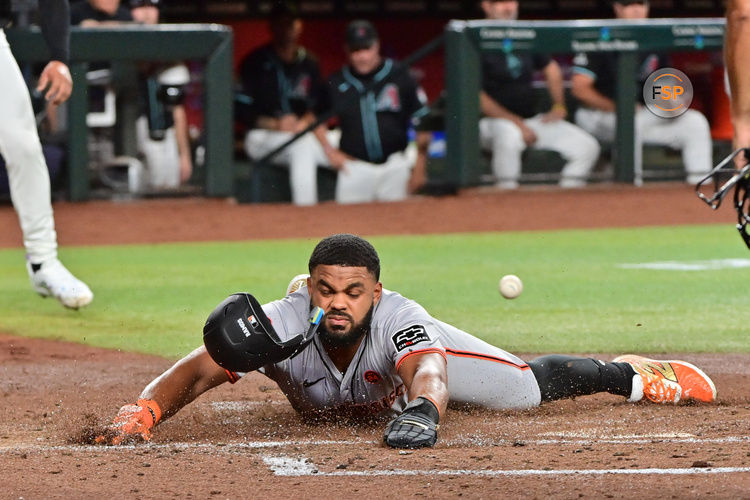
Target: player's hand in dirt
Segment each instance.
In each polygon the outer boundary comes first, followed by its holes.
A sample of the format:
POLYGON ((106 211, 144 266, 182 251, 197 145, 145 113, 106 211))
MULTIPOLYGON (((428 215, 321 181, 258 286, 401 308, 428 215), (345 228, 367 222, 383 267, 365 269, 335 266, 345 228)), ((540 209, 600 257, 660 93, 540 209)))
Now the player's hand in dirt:
POLYGON ((129 404, 121 407, 117 415, 113 421, 101 435, 95 438, 96 444, 115 445, 119 445, 125 443, 144 441, 148 441, 151 437, 151 430, 161 418, 161 411, 157 403, 153 400, 139 399, 136 404, 129 404))
POLYGON ((397 417, 389 422, 385 430, 384 441, 387 445, 396 448, 407 448, 411 449, 425 447, 432 447, 436 443, 439 415, 437 408, 431 401, 425 398, 419 397, 408 404, 402 413, 397 417))

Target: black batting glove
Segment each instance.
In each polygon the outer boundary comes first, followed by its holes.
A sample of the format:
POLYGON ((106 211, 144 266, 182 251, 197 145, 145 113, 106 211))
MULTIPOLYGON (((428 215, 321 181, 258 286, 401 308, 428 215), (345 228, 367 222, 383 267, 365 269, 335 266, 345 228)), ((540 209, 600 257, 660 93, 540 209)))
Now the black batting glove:
POLYGON ((424 447, 432 447, 436 443, 439 418, 439 413, 435 404, 427 398, 419 397, 409 403, 401 414, 389 422, 385 429, 384 442, 394 448, 403 448, 414 449, 424 447))

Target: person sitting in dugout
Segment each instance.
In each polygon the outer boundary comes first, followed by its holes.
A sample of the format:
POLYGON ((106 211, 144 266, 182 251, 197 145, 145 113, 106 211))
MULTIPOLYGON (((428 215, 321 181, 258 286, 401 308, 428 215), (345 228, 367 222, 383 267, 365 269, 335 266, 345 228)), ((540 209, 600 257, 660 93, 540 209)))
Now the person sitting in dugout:
POLYGON ((204 343, 146 386, 135 403, 123 406, 96 443, 114 445, 151 438, 153 428, 210 389, 224 383, 237 383, 246 373, 257 370, 276 382, 296 411, 304 418, 391 418, 385 429, 384 440, 389 447, 416 448, 435 445, 439 421, 444 418, 448 402, 472 404, 494 409, 517 409, 535 407, 542 402, 603 392, 619 395, 633 402, 645 399, 657 403, 675 403, 685 400, 712 402, 717 394, 711 378, 690 363, 675 360, 659 361, 633 355, 620 356, 611 362, 590 358, 549 354, 528 362, 433 317, 418 303, 384 288, 380 280, 380 259, 370 242, 352 234, 336 234, 319 241, 308 262, 309 276, 291 281, 286 297, 262 305, 249 293, 235 293, 220 303, 208 317, 203 330, 204 343))

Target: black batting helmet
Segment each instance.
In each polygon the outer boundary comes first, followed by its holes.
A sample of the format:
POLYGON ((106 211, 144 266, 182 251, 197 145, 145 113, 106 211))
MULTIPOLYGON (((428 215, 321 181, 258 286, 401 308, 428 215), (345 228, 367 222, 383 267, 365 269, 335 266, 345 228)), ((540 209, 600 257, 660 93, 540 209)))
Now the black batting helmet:
POLYGON ((296 354, 306 347, 313 338, 323 314, 321 308, 315 308, 310 320, 310 327, 306 333, 298 335, 289 340, 282 342, 258 301, 250 293, 236 293, 221 302, 208 317, 203 330, 203 340, 208 353, 214 361, 225 369, 236 372, 246 372, 253 371, 265 365, 279 362, 296 354))

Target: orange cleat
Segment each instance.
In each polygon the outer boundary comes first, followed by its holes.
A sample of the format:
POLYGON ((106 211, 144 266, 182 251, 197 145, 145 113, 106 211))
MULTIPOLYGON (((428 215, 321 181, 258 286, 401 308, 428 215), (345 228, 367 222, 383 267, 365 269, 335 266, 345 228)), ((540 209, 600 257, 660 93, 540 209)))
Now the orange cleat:
POLYGON ((631 365, 640 376, 642 387, 638 396, 639 389, 636 382, 630 401, 637 401, 644 398, 657 403, 676 403, 682 400, 692 400, 704 402, 713 402, 716 398, 716 389, 714 383, 702 370, 687 362, 676 360, 659 361, 635 355, 625 355, 615 358, 612 362, 625 362, 631 365))

